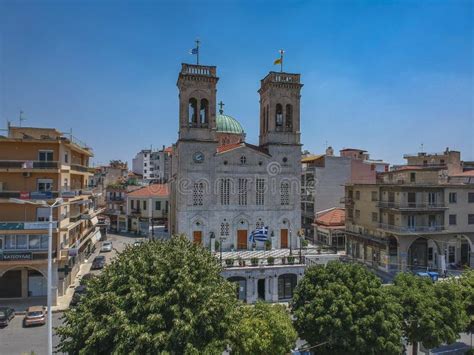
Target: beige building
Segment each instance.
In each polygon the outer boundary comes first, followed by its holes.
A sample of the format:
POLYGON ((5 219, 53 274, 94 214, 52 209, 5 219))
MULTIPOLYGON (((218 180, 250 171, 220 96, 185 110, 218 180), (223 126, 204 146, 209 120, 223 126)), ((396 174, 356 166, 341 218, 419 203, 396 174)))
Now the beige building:
MULTIPOLYGON (((387 271, 429 268, 436 269, 441 271, 459 269, 466 266, 474 266, 474 179, 470 179, 469 172, 463 174, 460 165, 459 155, 452 161, 448 160, 449 154, 445 155, 445 160, 433 161, 432 156, 425 153, 422 161, 408 159, 409 162, 422 165, 408 165, 400 167, 393 171, 379 174, 376 184, 346 184, 346 227, 347 241, 346 248, 348 255, 387 271), (434 163, 425 165, 425 161, 434 163)), ((443 153, 432 155, 439 158, 443 153)))
POLYGON ((93 191, 88 189, 89 169, 89 160, 92 155, 92 149, 71 136, 66 136, 54 129, 22 127, 9 127, 6 136, 0 136, 0 298, 25 298, 46 295, 46 281, 49 208, 28 204, 40 200, 50 204, 62 197, 62 206, 54 209, 53 218, 55 223, 53 231, 53 288, 54 304, 56 296, 63 294, 74 279, 80 263, 88 253, 98 236, 95 202, 93 191), (25 202, 24 204, 12 203, 12 198, 25 202))
POLYGON ((126 216, 127 216, 125 229, 134 232, 145 235, 149 235, 151 228, 157 226, 163 226, 167 227, 168 223, 169 199, 169 189, 167 184, 152 184, 128 193, 126 197, 126 216))

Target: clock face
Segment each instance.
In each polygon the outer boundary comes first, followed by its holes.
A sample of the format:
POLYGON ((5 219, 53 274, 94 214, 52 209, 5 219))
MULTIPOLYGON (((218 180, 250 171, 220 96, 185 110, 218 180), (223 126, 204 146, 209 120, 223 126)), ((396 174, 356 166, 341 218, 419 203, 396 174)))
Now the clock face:
POLYGON ((204 154, 200 152, 196 152, 193 154, 193 158, 194 162, 198 163, 202 163, 204 160, 204 154))

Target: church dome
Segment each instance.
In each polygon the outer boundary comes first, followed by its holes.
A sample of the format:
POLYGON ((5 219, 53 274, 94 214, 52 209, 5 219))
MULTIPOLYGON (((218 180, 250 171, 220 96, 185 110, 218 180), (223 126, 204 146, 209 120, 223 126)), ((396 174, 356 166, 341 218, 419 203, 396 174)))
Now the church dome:
POLYGON ((216 114, 217 132, 220 133, 242 134, 244 133, 242 126, 235 118, 221 113, 216 114))

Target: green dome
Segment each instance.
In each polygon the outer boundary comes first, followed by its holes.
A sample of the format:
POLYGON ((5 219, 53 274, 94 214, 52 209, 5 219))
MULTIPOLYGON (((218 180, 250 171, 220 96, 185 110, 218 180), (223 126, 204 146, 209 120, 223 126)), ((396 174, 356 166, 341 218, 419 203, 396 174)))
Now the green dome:
POLYGON ((222 113, 218 113, 216 117, 217 128, 217 132, 223 133, 242 134, 244 133, 243 129, 241 125, 237 120, 230 116, 226 115, 222 113))

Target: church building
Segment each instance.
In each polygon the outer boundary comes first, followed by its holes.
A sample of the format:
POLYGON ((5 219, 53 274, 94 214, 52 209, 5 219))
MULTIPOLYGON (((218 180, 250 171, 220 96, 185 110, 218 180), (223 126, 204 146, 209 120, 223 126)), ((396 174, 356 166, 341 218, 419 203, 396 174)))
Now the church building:
POLYGON ((171 165, 170 228, 172 234, 185 234, 193 241, 214 250, 214 241, 219 241, 223 250, 240 250, 261 249, 265 247, 264 242, 249 242, 250 232, 268 226, 268 238, 273 249, 299 248, 299 233, 301 226, 300 195, 301 159, 300 128, 300 75, 281 72, 271 72, 262 79, 260 89, 259 145, 246 144, 244 130, 237 120, 225 114, 222 107, 216 112, 218 76, 215 66, 182 64, 177 83, 179 94, 179 138, 174 146, 171 165))

